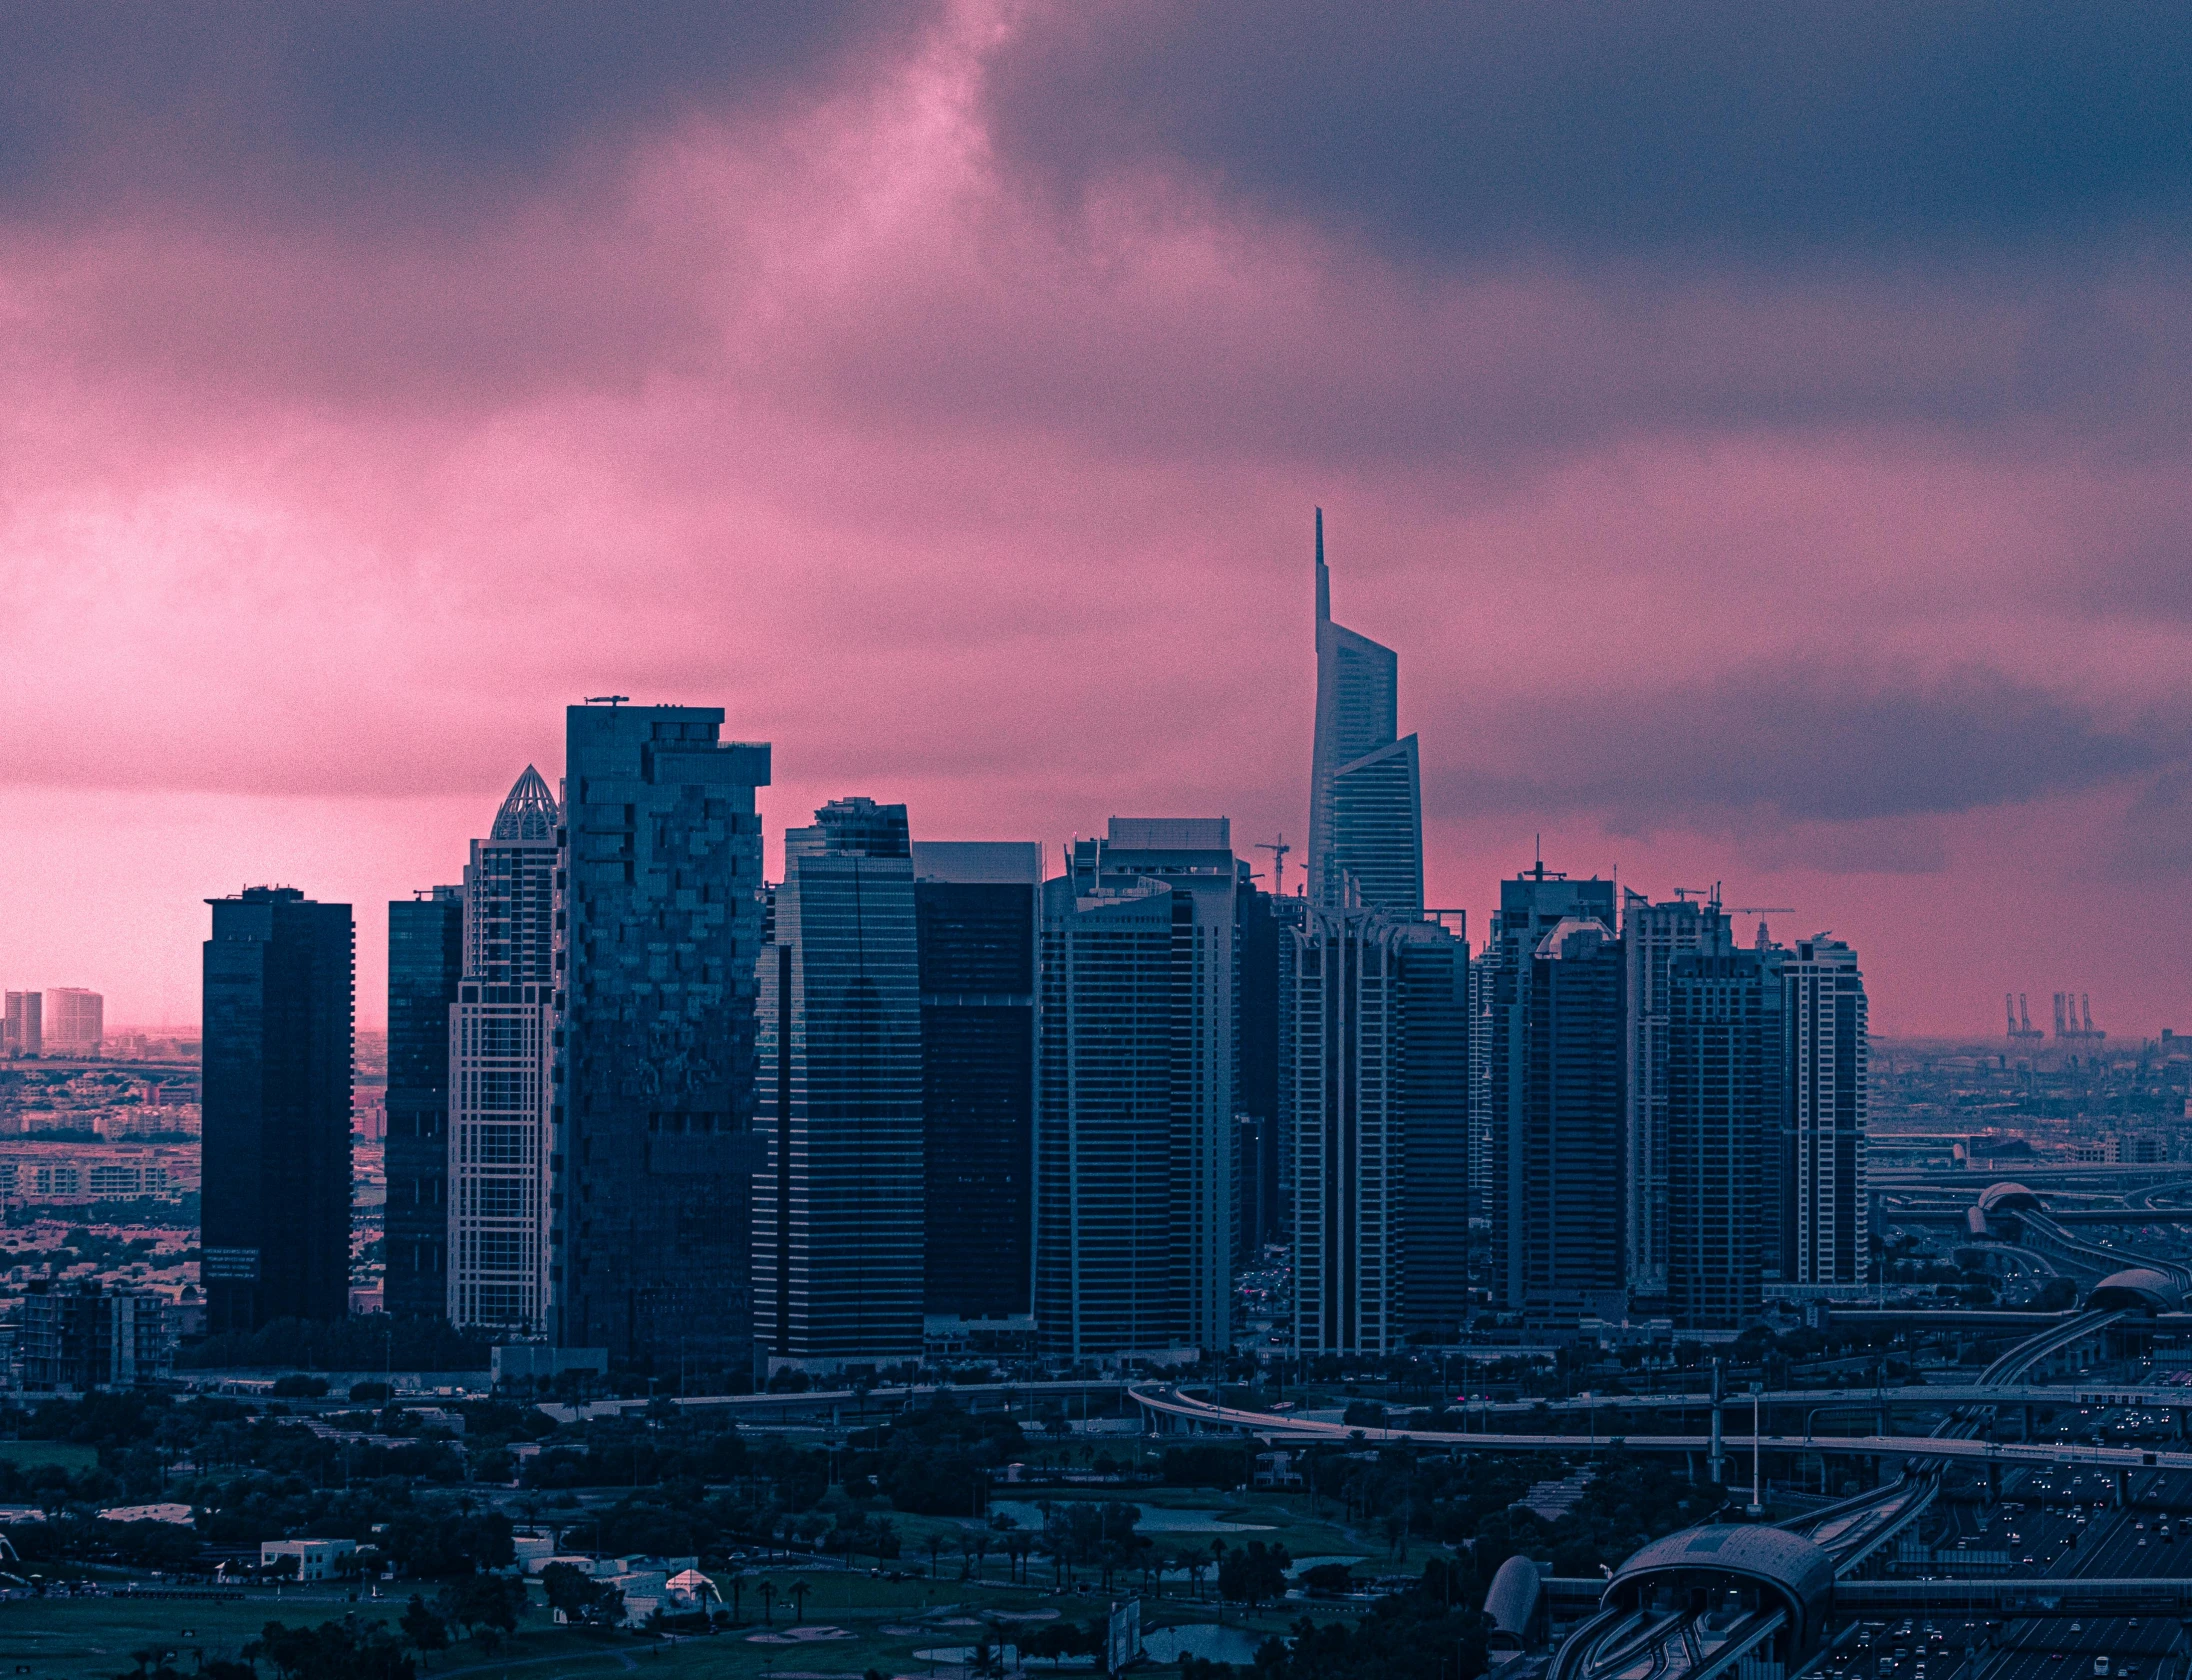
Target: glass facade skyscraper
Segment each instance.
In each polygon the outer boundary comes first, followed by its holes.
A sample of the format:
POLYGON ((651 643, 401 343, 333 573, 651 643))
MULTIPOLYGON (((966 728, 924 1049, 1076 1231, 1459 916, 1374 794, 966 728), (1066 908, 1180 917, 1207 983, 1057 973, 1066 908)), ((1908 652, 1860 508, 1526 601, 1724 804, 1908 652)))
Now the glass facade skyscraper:
POLYGON ((552 1331, 549 1233, 554 995, 554 926, 558 809, 544 779, 529 765, 498 810, 489 838, 472 842, 463 895, 462 977, 444 1029, 454 1076, 445 1168, 449 1189, 446 1309, 452 1324, 537 1336, 552 1331))
POLYGON ((915 842, 912 848, 920 982, 925 1230, 925 1314, 933 1321, 1031 1324, 1034 1141, 1041 850, 1037 843, 915 842))
POLYGON ((437 886, 408 899, 389 903, 389 940, 385 1167, 387 1188, 384 1239, 384 1307, 392 1315, 440 1317, 447 1311, 449 1024, 463 963, 463 892, 458 886, 437 886))
POLYGON ((1668 1266, 1664 1295, 1679 1327, 1740 1328, 1760 1312, 1765 1284, 1782 1280, 1783 1149, 1787 1070, 1784 985, 1779 950, 1731 951, 1724 946, 1673 954, 1658 979, 1665 1022, 1661 1070, 1668 1191, 1664 1211, 1668 1266))
POLYGON ((1668 1079, 1670 1015, 1669 964, 1685 954, 1726 955, 1732 948, 1729 919, 1716 901, 1684 898, 1658 905, 1633 892, 1624 893, 1621 930, 1626 960, 1625 1100, 1627 1105, 1625 1161, 1628 1287, 1641 1298, 1662 1298, 1669 1289, 1670 1210, 1668 1079))
POLYGON ((347 1316, 351 1211, 351 1122, 355 935, 350 905, 313 902, 293 887, 253 887, 232 898, 210 900, 213 929, 203 948, 202 1274, 210 1333, 256 1330, 279 1318, 337 1320, 347 1316))
POLYGON ((1113 819, 1106 839, 1075 842, 1067 874, 1044 883, 1042 1060, 1038 1136, 1036 1310, 1041 1344, 1049 1351, 1079 1357, 1176 1356, 1229 1347, 1234 1209, 1238 865, 1225 819, 1113 819))
POLYGON ((761 835, 754 792, 769 781, 769 746, 722 741, 720 708, 589 704, 569 708, 558 869, 557 975, 561 1005, 553 1084, 551 1277, 560 1345, 605 1348, 616 1364, 741 1385, 750 1375, 753 1339, 748 1198, 758 1159, 752 1134, 755 986, 760 927, 761 835))
POLYGON ((774 945, 762 955, 765 1129, 772 1155, 759 1181, 754 1229, 759 1319, 774 1358, 806 1368, 919 1357, 923 1337, 925 1196, 921 985, 912 857, 905 807, 854 797, 823 806, 811 827, 787 831, 785 881, 775 890, 774 945))
POLYGON ((1397 658, 1393 651, 1331 620, 1329 571, 1325 563, 1322 512, 1317 510, 1315 563, 1317 680, 1307 875, 1311 900, 1330 909, 1353 904, 1411 919, 1424 908, 1420 779, 1416 736, 1397 737, 1397 658))

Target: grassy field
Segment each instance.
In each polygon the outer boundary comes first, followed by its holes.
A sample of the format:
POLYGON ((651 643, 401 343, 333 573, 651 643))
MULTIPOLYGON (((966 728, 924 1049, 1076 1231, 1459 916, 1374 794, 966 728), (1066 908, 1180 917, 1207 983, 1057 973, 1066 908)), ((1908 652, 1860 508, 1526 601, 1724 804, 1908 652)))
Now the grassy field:
MULTIPOLYGON (((1003 1548, 993 1548, 980 1581, 961 1581, 962 1560, 955 1547, 938 1558, 933 1581, 925 1541, 931 1530, 955 1540, 963 1525, 948 1519, 897 1517, 904 1552, 892 1565, 901 1581, 856 1570, 751 1567, 735 1590, 743 1627, 675 1642, 553 1626, 536 1587, 519 1634, 491 1656, 471 1641, 432 1656, 424 1671, 440 1680, 576 1680, 629 1673, 793 1680, 801 1675, 858 1678, 871 1669, 897 1680, 957 1679, 956 1664, 919 1655, 971 1645, 992 1626, 1038 1627, 1062 1614, 1085 1623, 1108 1602, 1085 1569, 1082 1592, 1058 1594, 1047 1559, 1028 1559, 1029 1586, 1008 1585, 1003 1548), (763 1580, 778 1589, 773 1606, 764 1611, 763 1580), (801 1607, 787 1594, 800 1583, 807 1588, 801 1607)), ((0 1676, 33 1680, 115 1680, 135 1674, 135 1651, 173 1652, 186 1675, 203 1658, 232 1657, 270 1621, 313 1624, 354 1614, 363 1622, 396 1620, 409 1600, 408 1587, 383 1583, 381 1597, 351 1601, 348 1588, 251 1589, 243 1603, 109 1598, 51 1598, 0 1602, 0 1676)), ((1254 1540, 1283 1544, 1294 1557, 1359 1557, 1364 1572, 1421 1569, 1420 1546, 1405 1565, 1386 1563, 1382 1546, 1311 1510, 1304 1496, 1161 1488, 1133 1493, 1150 1537, 1167 1557, 1222 1537, 1230 1547, 1254 1540)), ((1212 1578, 1205 1574, 1199 1599, 1185 1577, 1175 1574, 1142 1603, 1144 1628, 1216 1619, 1212 1578)), ((1224 1621, 1260 1635, 1281 1631, 1306 1608, 1296 1602, 1244 1618, 1236 1606, 1224 1621)), ((1116 1493, 1028 1489, 1025 1499, 1118 1498, 1116 1493)), ((1139 1579, 1119 1581, 1114 1596, 1139 1591, 1139 1579)), ((1352 1613, 1319 1605, 1319 1618, 1352 1613)), ((734 1591, 722 1578, 726 1607, 734 1591)))
POLYGON ((0 1440, 0 1459, 22 1470, 33 1470, 50 1465, 58 1465, 72 1472, 95 1467, 98 1461, 96 1449, 90 1446, 42 1440, 0 1440))
MULTIPOLYGON (((1083 1622, 1103 1612, 1106 1600, 1094 1591, 1060 1597, 1043 1590, 944 1579, 891 1581, 861 1572, 756 1570, 741 1583, 742 1627, 713 1635, 669 1641, 553 1626, 536 1588, 517 1637, 490 1655, 474 1642, 460 1642, 424 1665, 437 1680, 550 1680, 637 1672, 679 1680, 685 1675, 788 1680, 801 1676, 859 1677, 872 1669, 898 1680, 957 1677, 956 1663, 919 1655, 971 1645, 992 1626, 1036 1628, 1062 1614, 1083 1622), (758 1587, 765 1578, 780 1594, 766 1613, 758 1587), (802 1608, 785 1595, 797 1582, 809 1588, 802 1608)), ((361 1623, 396 1621, 409 1595, 384 1584, 382 1597, 350 1601, 346 1590, 253 1590, 241 1603, 111 1598, 50 1598, 0 1602, 0 1673, 40 1680, 126 1680, 136 1671, 136 1652, 172 1652, 186 1674, 203 1658, 232 1657, 270 1621, 312 1625, 354 1614, 361 1623)), ((1164 1596, 1144 1600, 1144 1627, 1214 1619, 1217 1607, 1175 1582, 1164 1596)), ((1260 1634, 1280 1631, 1302 1608, 1297 1605, 1245 1618, 1234 1608, 1225 1620, 1260 1634)))

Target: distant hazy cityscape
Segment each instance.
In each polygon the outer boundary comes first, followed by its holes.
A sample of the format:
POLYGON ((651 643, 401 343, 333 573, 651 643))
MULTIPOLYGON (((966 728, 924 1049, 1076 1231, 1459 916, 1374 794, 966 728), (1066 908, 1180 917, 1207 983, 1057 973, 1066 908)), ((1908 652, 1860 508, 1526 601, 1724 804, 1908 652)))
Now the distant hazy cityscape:
MULTIPOLYGON (((1483 937, 1424 901, 1419 737, 1400 733, 1393 652, 1333 619, 1320 512, 1313 571, 1318 682, 1304 862, 1282 838, 1239 849, 1224 817, 1121 818, 1047 868, 1038 844, 921 839, 906 806, 846 797, 786 834, 784 880, 764 881, 756 803, 770 748, 723 740, 720 711, 602 699, 571 707, 561 795, 529 767, 449 881, 390 904, 387 1033, 352 1032, 353 911, 284 887, 212 901, 203 1037, 107 1029, 91 989, 8 990, 0 1039, 0 1192, 9 1216, 8 1310, 83 1286, 139 1297, 155 1364, 297 1322, 378 1315, 525 1350, 526 1368, 725 1393, 887 1371, 1086 1372, 1628 1336, 1718 1339, 1928 1289, 2016 1305, 2047 1281, 2013 1259, 1898 1224, 1899 1173, 2177 1160, 2192 1082, 2186 1041, 2111 1042, 2084 995, 2055 993, 2040 1026, 2012 993, 2001 1038, 1972 1044, 1874 1042, 1857 952, 1830 937, 1777 941, 1769 916, 1690 891, 1662 900, 1536 864, 1504 882, 1483 937)), ((53 1375, 18 1339, 10 1380, 53 1375)))

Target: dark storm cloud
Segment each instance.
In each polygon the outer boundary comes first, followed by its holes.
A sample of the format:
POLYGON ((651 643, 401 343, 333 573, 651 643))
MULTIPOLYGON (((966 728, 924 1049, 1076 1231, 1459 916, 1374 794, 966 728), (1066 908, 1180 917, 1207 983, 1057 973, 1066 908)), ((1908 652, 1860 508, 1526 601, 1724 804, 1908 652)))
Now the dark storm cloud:
POLYGON ((1582 256, 1679 256, 1718 249, 1781 262, 1838 248, 1861 256, 1914 254, 2141 229, 2183 230, 2192 206, 2192 10, 2179 3, 1860 0, 1829 6, 1759 6, 1747 0, 1547 6, 1543 3, 1199 6, 1119 0, 1055 7, 1005 42, 990 70, 993 131, 1006 158, 1064 193, 1150 168, 1216 184, 1224 191, 1420 258, 1554 250, 1582 256))
POLYGON ((1580 811, 1601 815, 1613 828, 1645 832, 1669 826, 1716 827, 1746 815, 1791 822, 1858 822, 1999 808, 2156 773, 2181 775, 2192 762, 2192 741, 2179 720, 2145 717, 2117 723, 2077 703, 1991 670, 1969 669, 1932 681, 1822 662, 1761 664, 1666 691, 1512 703, 1495 718, 1449 729, 1450 738, 1500 743, 1476 765, 1432 779, 1428 801, 1438 815, 1580 811))
POLYGON ((537 179, 587 143, 614 142, 704 109, 721 110, 826 79, 849 56, 901 46, 927 25, 933 6, 650 4, 619 6, 539 0, 197 3, 154 0, 122 6, 17 6, 0 9, 0 210, 81 218, 144 195, 245 204, 279 214, 338 209, 361 192, 409 188, 410 208, 461 212, 468 198, 537 179))

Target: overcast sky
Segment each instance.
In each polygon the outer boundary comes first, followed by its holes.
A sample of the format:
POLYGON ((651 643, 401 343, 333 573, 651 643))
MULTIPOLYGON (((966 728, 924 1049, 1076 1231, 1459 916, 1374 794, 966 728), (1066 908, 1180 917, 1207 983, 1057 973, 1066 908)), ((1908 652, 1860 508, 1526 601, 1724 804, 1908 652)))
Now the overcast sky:
POLYGON ((2004 991, 2082 990, 2118 1035, 2192 1026, 2192 602, 2185 410, 2192 385, 2192 10, 2131 4, 1137 6, 194 5, 0 12, 0 985, 99 987, 121 1022, 194 1021, 205 896, 272 879, 358 906, 360 1025, 384 1019, 386 900, 448 880, 525 764, 560 775, 562 706, 590 692, 724 706, 730 735, 775 743, 770 836, 844 793, 908 802, 916 837, 1064 839, 1119 814, 1228 814, 1238 843, 1304 834, 1312 687, 1310 509, 1325 506, 1337 617, 1400 651, 1402 727, 1422 733, 1431 900, 1482 915, 1540 841, 1548 865, 1663 894, 1718 882, 1786 936, 1832 928, 1858 946, 1883 1031, 1996 1034, 2004 991))

